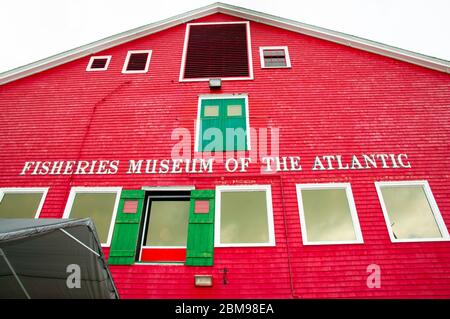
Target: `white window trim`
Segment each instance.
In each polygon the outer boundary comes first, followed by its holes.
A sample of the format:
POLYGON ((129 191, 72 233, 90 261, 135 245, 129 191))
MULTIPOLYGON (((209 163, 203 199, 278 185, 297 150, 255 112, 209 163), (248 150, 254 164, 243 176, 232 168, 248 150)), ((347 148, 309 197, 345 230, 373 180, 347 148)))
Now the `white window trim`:
MULTIPOLYGON (((246 123, 247 151, 251 151, 251 132, 249 119, 248 94, 215 94, 213 95, 209 94, 204 95, 199 95, 198 106, 197 119, 195 124, 196 126, 195 130, 196 132, 194 144, 194 152, 199 152, 200 125, 201 112, 201 108, 202 100, 209 99, 221 99, 240 98, 244 98, 245 102, 246 123)), ((227 151, 223 150, 222 152, 230 152, 232 151, 227 151)))
POLYGON ((359 221, 350 183, 321 183, 319 184, 296 184, 297 197, 302 235, 303 245, 326 245, 349 244, 362 244, 364 243, 359 221), (327 189, 345 189, 350 211, 354 230, 356 239, 351 241, 309 241, 307 235, 307 231, 305 215, 303 204, 302 195, 302 190, 325 190, 327 189))
POLYGON ((209 81, 210 78, 202 78, 184 79, 184 73, 186 60, 188 39, 189 39, 190 27, 192 25, 206 25, 229 24, 246 24, 247 40, 247 49, 249 69, 249 77, 224 77, 220 78, 224 81, 227 80, 254 80, 253 69, 252 50, 251 46, 250 23, 249 21, 235 21, 233 22, 218 22, 196 23, 187 23, 186 28, 183 50, 181 65, 180 69, 179 82, 190 82, 209 81))
POLYGON ((260 56, 261 68, 266 68, 270 69, 277 68, 291 68, 290 56, 289 55, 288 46, 269 46, 265 47, 259 47, 260 52, 260 56), (265 66, 264 55, 264 50, 284 50, 285 54, 286 66, 265 66))
MULTIPOLYGON (((166 192, 175 191, 186 191, 195 190, 195 186, 186 185, 188 186, 155 186, 157 187, 149 186, 143 186, 141 190, 150 191, 162 191, 166 192)), ((141 262, 143 249, 186 249, 188 246, 144 246, 144 240, 145 234, 142 232, 141 244, 139 254, 139 260, 135 263, 148 264, 161 264, 166 265, 167 263, 163 263, 141 262)), ((147 223, 149 204, 148 200, 144 213, 144 228, 147 223)), ((172 264, 171 262, 167 262, 170 264, 172 264)), ((177 263, 179 262, 174 262, 177 263)), ((185 263, 180 263, 183 264, 185 263)))
POLYGON ((86 71, 103 71, 107 70, 112 56, 110 55, 106 56, 91 56, 91 57, 87 66, 86 71), (104 68, 97 68, 93 69, 91 68, 93 63, 95 59, 107 59, 106 63, 104 68))
POLYGON ((151 58, 152 54, 152 50, 132 50, 127 52, 127 55, 122 69, 122 73, 125 74, 143 73, 147 73, 149 68, 151 58), (146 63, 146 65, 144 70, 134 70, 128 71, 126 70, 128 65, 131 54, 135 54, 133 53, 148 53, 148 57, 146 63))
POLYGON ((25 193, 42 193, 42 196, 35 215, 35 219, 39 218, 42 209, 49 189, 49 187, 10 187, 6 188, 0 188, 0 203, 5 193, 18 193, 16 194, 25 193))
POLYGON ((386 224, 390 238, 392 243, 411 242, 428 242, 445 241, 449 241, 450 239, 449 233, 433 195, 430 187, 427 180, 420 180, 418 181, 385 181, 375 182, 375 186, 383 213, 386 224), (431 209, 437 225, 442 235, 442 238, 422 238, 400 239, 395 239, 392 229, 391 224, 386 206, 382 195, 381 188, 381 187, 385 186, 421 186, 423 189, 431 209))
POLYGON ((220 186, 216 186, 215 203, 215 247, 271 247, 276 245, 276 242, 274 228, 274 220, 273 213, 272 198, 271 185, 224 185, 220 186), (250 192, 252 191, 265 191, 266 195, 267 217, 268 222, 269 242, 265 243, 220 243, 221 227, 220 221, 221 219, 221 192, 250 192))
POLYGON ((108 234, 107 243, 101 243, 101 247, 109 247, 111 244, 112 237, 114 229, 118 207, 121 195, 122 187, 72 187, 67 201, 63 216, 62 218, 70 218, 70 214, 74 201, 76 194, 81 193, 116 193, 116 197, 115 201, 108 234))

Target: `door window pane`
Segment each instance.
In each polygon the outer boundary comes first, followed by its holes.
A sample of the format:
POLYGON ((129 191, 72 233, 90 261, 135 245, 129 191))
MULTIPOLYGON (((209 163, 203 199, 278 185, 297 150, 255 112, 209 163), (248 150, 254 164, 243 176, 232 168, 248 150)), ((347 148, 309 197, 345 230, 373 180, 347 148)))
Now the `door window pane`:
POLYGON ((242 116, 242 109, 241 105, 228 105, 227 108, 227 116, 242 116))
POLYGON ((164 246, 168 247, 173 246, 186 246, 189 215, 190 201, 184 200, 173 200, 169 201, 153 200, 151 202, 149 224, 146 236, 145 246, 164 246))
POLYGON ((204 116, 209 117, 217 117, 219 114, 219 106, 215 105, 217 106, 205 106, 204 112, 204 116))

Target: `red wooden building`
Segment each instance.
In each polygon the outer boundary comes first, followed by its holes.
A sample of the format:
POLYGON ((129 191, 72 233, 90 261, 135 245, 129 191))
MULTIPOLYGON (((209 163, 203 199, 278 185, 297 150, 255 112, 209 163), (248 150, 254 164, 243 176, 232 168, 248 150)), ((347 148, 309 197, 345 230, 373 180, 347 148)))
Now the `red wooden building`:
POLYGON ((218 3, 123 33, 2 74, 0 92, 0 197, 0 217, 61 218, 91 217, 94 221, 121 298, 450 298, 450 147, 450 91, 449 62, 309 25, 229 5, 218 3))

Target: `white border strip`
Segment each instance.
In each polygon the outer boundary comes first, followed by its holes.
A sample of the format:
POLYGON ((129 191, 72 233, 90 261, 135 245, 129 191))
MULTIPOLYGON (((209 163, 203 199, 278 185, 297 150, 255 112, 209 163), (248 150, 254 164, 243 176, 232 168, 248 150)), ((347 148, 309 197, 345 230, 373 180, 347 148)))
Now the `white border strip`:
POLYGON ((146 73, 147 73, 150 65, 150 62, 152 54, 152 50, 131 50, 127 52, 127 55, 125 61, 123 65, 122 72, 124 74, 146 73), (131 55, 137 53, 148 53, 147 61, 146 62, 145 69, 143 70, 133 70, 127 71, 127 68, 131 55))
POLYGON ((86 71, 104 71, 108 69, 111 59, 112 56, 110 55, 106 56, 93 56, 91 57, 87 66, 86 71), (92 65, 95 59, 107 59, 106 63, 104 68, 92 68, 92 65))

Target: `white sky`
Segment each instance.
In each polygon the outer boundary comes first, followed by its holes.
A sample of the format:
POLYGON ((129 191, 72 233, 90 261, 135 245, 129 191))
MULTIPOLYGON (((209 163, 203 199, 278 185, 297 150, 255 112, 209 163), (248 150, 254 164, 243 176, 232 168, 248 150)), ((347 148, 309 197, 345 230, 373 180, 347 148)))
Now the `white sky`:
MULTIPOLYGON (((124 1, 112 0, 0 0, 0 34, 1 38, 0 63, 0 73, 8 70, 115 34, 213 3, 213 0, 156 0, 128 0, 124 1)), ((443 59, 450 60, 450 0, 298 0, 228 0, 223 2, 266 13, 350 34, 443 59)))

